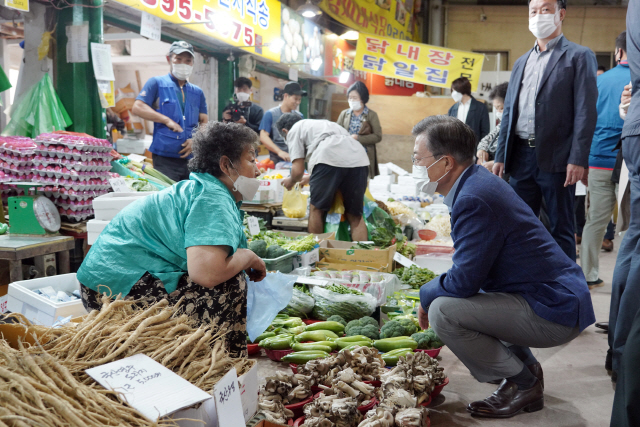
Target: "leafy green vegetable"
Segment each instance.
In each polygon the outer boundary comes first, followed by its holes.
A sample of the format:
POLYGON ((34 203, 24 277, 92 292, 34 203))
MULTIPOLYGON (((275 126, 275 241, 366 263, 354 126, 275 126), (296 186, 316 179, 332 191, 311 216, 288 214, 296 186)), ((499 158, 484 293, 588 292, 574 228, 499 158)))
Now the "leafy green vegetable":
POLYGON ((348 321, 370 315, 375 307, 375 299, 370 295, 366 295, 356 289, 352 289, 344 286, 335 284, 323 288, 318 291, 314 289, 313 296, 315 299, 315 305, 312 314, 313 318, 321 320, 325 320, 334 315, 339 315, 343 318, 348 321))
POLYGON ((370 244, 358 242, 357 244, 352 246, 351 249, 366 250, 374 250, 375 248, 376 247, 372 244, 370 244))
POLYGON ((417 289, 421 287, 424 284, 430 281, 437 276, 431 270, 424 268, 420 268, 415 265, 410 266, 412 267, 404 268, 405 267, 396 269, 393 273, 405 284, 409 285, 417 289))
POLYGON ((300 253, 303 252, 307 252, 312 250, 316 247, 317 243, 313 234, 309 235, 292 241, 281 246, 285 249, 296 251, 300 253))
POLYGON ((384 249, 404 239, 400 226, 399 228, 391 217, 386 217, 382 222, 382 226, 377 227, 371 234, 374 245, 384 249))
POLYGON ((325 288, 335 293, 344 294, 364 295, 362 292, 356 289, 347 287, 343 285, 337 284, 333 284, 325 288))
POLYGON ((287 306, 280 313, 303 318, 307 318, 308 313, 312 311, 315 304, 315 301, 308 291, 305 285, 294 285, 293 294, 291 299, 287 306), (304 287, 305 291, 299 288, 304 287))
POLYGON ((408 241, 407 237, 405 235, 403 239, 396 244, 396 251, 407 258, 411 258, 415 256, 417 247, 414 243, 408 241))
POLYGON ((382 339, 395 337, 406 336, 411 335, 406 333, 406 329, 401 323, 394 320, 388 322, 383 325, 380 331, 380 338, 382 339))

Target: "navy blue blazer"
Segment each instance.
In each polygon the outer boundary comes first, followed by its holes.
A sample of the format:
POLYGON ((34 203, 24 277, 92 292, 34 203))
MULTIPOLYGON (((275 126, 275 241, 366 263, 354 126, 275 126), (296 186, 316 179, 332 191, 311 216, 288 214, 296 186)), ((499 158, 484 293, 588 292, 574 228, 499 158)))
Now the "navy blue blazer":
POLYGON ((628 110, 623 129, 622 136, 623 139, 629 136, 635 136, 640 135, 640 31, 638 24, 640 17, 640 4, 637 1, 629 3, 628 7, 626 20, 627 24, 627 52, 631 75, 632 89, 632 97, 631 104, 628 110))
MULTIPOLYGON (((471 97, 471 101, 465 123, 473 130, 476 136, 476 146, 490 131, 490 121, 487 107, 484 103, 476 100, 475 98, 471 97)), ((449 109, 448 114, 449 116, 457 118, 458 110, 461 102, 457 102, 449 109)))
POLYGON ((480 292, 502 292, 522 295, 538 316, 561 325, 583 329, 596 321, 589 290, 581 268, 564 253, 530 208, 507 183, 479 165, 474 165, 465 172, 460 180, 453 203, 451 215, 453 240, 456 251, 453 256, 454 266, 446 273, 423 285, 420 290, 420 301, 425 312, 434 299, 441 296, 468 298, 480 292))
MULTIPOLYGON (((597 119, 597 111, 596 104, 598 95, 596 75, 597 63, 595 55, 590 49, 571 42, 562 37, 552 52, 542 77, 536 97, 535 116, 535 141, 538 166, 542 171, 553 173, 564 173, 568 163, 588 168, 588 159, 597 119)), ((495 161, 505 163, 505 172, 511 172, 512 165, 512 156, 516 135, 516 125, 519 114, 519 96, 526 64, 532 49, 515 62, 509 83, 495 158, 495 161)))

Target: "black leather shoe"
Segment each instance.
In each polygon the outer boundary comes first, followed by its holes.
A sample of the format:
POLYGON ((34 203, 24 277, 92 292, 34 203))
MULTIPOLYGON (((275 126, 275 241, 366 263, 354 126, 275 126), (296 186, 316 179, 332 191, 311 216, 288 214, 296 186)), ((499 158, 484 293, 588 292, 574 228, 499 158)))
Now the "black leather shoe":
POLYGON ((597 322, 596 324, 595 322, 595 327, 596 327, 605 331, 606 332, 608 332, 609 326, 609 322, 597 322))
MULTIPOLYGON (((531 372, 540 382, 542 386, 542 387, 544 391, 544 380, 543 371, 540 363, 536 362, 535 364, 529 365, 527 367, 531 372)), ((505 379, 499 379, 501 380, 496 380, 490 381, 487 383, 497 385, 501 384, 504 380, 505 379)))
POLYGON ((468 412, 475 416, 493 418, 509 418, 523 411, 528 412, 534 412, 543 409, 544 403, 543 389, 541 384, 538 380, 533 387, 527 390, 519 390, 517 384, 508 380, 504 380, 497 390, 489 397, 483 400, 470 403, 467 408, 468 412))

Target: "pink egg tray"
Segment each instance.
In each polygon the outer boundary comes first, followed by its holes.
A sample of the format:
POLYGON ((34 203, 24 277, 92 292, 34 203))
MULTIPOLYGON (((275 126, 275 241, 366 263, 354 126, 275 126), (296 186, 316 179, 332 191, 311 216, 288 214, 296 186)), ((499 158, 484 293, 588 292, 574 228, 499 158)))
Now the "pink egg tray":
POLYGON ((52 145, 65 146, 71 149, 76 149, 79 151, 85 151, 102 152, 107 153, 113 149, 112 144, 107 140, 89 137, 55 134, 52 133, 48 134, 40 134, 35 140, 36 142, 48 147, 52 145))
POLYGON ((95 172, 70 170, 65 167, 55 166, 49 166, 45 167, 41 165, 37 168, 32 168, 35 174, 36 173, 41 177, 54 178, 69 181, 89 181, 93 179, 97 179, 102 180, 106 179, 110 176, 108 172, 95 172))
POLYGON ((74 211, 70 209, 65 209, 61 207, 58 207, 58 211, 61 216, 69 219, 77 221, 81 221, 93 217, 94 213, 93 209, 87 209, 79 211, 74 211))
POLYGON ((66 168, 70 170, 76 170, 82 172, 108 172, 112 167, 108 160, 90 159, 84 161, 80 161, 72 159, 43 156, 39 154, 34 157, 32 162, 36 167, 39 170, 47 169, 49 166, 62 168, 66 168))
POLYGON ((0 153, 5 153, 24 156, 33 154, 36 147, 36 144, 30 138, 24 137, 0 136, 0 153))
POLYGON ((75 201, 90 201, 95 198, 108 193, 108 190, 90 191, 77 191, 72 188, 68 189, 64 187, 45 186, 38 189, 40 191, 46 196, 53 199, 60 199, 64 201, 68 200, 75 201))
POLYGON ((36 154, 45 157, 63 159, 61 158, 72 159, 78 161, 97 160, 110 161, 112 157, 108 152, 99 152, 83 151, 78 149, 60 145, 51 145, 47 146, 43 145, 39 145, 35 151, 36 154))
POLYGON ((0 162, 12 164, 18 166, 28 166, 33 164, 33 160, 34 156, 33 155, 27 156, 11 155, 4 153, 5 154, 0 153, 0 162))
POLYGON ((44 186, 63 186, 67 188, 70 188, 76 191, 93 191, 108 190, 112 187, 107 180, 101 179, 91 179, 87 181, 75 181, 70 179, 40 176, 35 176, 32 181, 40 184, 44 186))

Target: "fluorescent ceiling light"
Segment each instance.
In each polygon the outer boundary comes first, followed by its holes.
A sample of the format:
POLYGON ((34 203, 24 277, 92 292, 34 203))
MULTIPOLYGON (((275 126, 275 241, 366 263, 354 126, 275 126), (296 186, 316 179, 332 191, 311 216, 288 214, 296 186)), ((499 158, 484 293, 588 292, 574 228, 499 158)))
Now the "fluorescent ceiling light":
POLYGON ((339 79, 339 83, 345 84, 343 83, 345 83, 349 80, 350 76, 351 73, 347 71, 344 71, 340 74, 339 79))
POLYGON ((319 70, 323 63, 323 61, 321 57, 316 57, 311 63, 311 68, 314 72, 315 71, 319 70))

